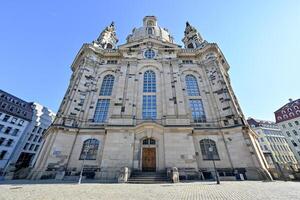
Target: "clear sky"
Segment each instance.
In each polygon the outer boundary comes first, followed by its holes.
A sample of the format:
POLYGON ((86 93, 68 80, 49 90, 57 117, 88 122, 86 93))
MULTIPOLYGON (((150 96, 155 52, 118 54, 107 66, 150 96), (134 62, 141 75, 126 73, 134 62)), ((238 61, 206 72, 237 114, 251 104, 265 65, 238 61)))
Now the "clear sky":
POLYGON ((133 28, 141 26, 143 17, 147 15, 157 15, 159 25, 169 29, 178 44, 182 44, 181 41, 187 19, 197 29, 208 42, 217 42, 231 67, 230 72, 232 84, 245 115, 268 120, 274 120, 273 112, 287 102, 289 98, 295 99, 300 98, 299 84, 300 54, 300 0, 253 0, 249 1, 213 0, 172 0, 154 0, 102 1, 98 0, 64 1, 60 0, 38 1, 12 1, 2 1, 0 7, 0 88, 27 101, 36 101, 56 112, 65 93, 71 73, 70 66, 82 44, 90 42, 97 38, 102 29, 113 21, 115 21, 120 44, 124 43, 127 36, 133 28))

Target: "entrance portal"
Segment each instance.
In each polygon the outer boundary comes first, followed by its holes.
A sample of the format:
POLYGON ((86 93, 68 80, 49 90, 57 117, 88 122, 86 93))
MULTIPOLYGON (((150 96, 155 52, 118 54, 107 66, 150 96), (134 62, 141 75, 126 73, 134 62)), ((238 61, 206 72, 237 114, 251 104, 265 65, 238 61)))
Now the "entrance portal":
POLYGON ((142 156, 142 171, 152 171, 152 172, 156 171, 156 148, 145 148, 144 146, 142 156))

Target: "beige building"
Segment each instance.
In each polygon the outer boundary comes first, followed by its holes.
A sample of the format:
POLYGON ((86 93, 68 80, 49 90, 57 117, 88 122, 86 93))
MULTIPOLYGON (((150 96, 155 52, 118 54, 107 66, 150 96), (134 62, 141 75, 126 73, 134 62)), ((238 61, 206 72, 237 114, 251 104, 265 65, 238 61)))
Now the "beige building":
POLYGON ((278 168, 280 164, 282 167, 286 165, 297 165, 297 161, 284 135, 279 128, 275 122, 250 118, 248 120, 248 123, 251 127, 259 136, 257 139, 263 152, 270 168, 278 168))
POLYGON ((73 73, 71 77, 69 86, 53 124, 46 134, 46 141, 32 174, 32 178, 62 178, 66 179, 78 176, 84 165, 84 175, 90 178, 106 180, 117 180, 123 167, 128 167, 131 172, 144 172, 148 171, 165 173, 168 168, 177 167, 181 177, 199 179, 210 179, 214 177, 212 160, 215 160, 217 170, 222 179, 233 178, 238 174, 243 174, 244 178, 251 179, 263 179, 269 177, 266 167, 266 162, 256 140, 257 135, 249 129, 231 86, 228 72, 229 66, 217 44, 205 41, 194 27, 187 23, 185 28, 183 42, 185 47, 176 44, 167 29, 158 26, 156 16, 146 16, 143 20, 143 27, 134 28, 124 44, 117 46, 117 39, 113 23, 102 31, 97 40, 82 46, 71 67, 73 73))

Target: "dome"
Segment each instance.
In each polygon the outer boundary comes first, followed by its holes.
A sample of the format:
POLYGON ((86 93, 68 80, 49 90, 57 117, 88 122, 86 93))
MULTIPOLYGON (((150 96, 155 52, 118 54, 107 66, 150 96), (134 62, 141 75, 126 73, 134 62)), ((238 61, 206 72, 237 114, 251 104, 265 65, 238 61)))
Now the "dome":
POLYGON ((143 20, 143 26, 139 28, 134 28, 132 32, 127 38, 127 43, 134 42, 143 39, 148 38, 152 38, 166 42, 173 43, 173 38, 170 34, 167 29, 159 27, 157 24, 157 18, 154 16, 145 16, 143 20))

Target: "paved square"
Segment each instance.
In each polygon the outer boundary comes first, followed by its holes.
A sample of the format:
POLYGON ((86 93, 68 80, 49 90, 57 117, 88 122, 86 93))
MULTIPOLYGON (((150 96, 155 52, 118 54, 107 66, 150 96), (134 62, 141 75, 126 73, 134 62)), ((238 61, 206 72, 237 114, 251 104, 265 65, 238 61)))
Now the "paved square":
POLYGON ((272 182, 244 181, 246 182, 222 182, 220 186, 212 182, 183 183, 175 184, 150 184, 146 185, 142 184, 99 184, 93 183, 77 185, 68 183, 64 184, 4 184, 0 185, 0 200, 59 200, 63 199, 82 200, 97 200, 101 199, 110 200, 139 200, 143 199, 148 200, 156 199, 163 200, 178 200, 182 199, 203 200, 215 199, 246 200, 254 199, 273 200, 281 199, 292 200, 300 199, 300 182, 284 182, 280 181, 272 182))

